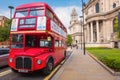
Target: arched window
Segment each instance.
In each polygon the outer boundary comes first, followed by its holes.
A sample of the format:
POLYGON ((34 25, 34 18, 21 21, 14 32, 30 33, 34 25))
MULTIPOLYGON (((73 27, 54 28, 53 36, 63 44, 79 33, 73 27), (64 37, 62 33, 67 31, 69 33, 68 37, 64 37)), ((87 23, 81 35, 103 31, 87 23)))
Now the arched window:
POLYGON ((99 11, 99 3, 97 3, 96 6, 96 13, 99 13, 100 9, 99 11))
POLYGON ((113 3, 113 8, 116 8, 116 3, 113 3))

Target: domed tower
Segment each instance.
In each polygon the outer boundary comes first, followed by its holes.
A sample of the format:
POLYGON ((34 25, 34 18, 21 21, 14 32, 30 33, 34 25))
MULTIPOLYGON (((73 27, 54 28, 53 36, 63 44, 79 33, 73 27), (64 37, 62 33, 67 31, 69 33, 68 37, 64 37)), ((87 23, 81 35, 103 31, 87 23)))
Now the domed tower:
POLYGON ((73 8, 71 15, 70 25, 75 24, 73 23, 78 23, 79 22, 78 19, 78 15, 75 8, 73 8))

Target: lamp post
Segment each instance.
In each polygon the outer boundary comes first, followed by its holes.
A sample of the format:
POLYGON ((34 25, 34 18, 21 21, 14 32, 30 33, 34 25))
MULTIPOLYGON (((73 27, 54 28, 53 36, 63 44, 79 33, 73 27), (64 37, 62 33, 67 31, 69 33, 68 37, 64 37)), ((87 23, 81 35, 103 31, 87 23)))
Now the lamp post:
POLYGON ((84 14, 83 7, 84 9, 84 4, 83 0, 81 0, 82 2, 82 10, 83 22, 83 53, 85 56, 85 35, 84 28, 85 30, 84 25, 84 14))
POLYGON ((10 19, 12 19, 12 9, 14 9, 14 7, 12 6, 8 6, 8 7, 10 10, 10 19))

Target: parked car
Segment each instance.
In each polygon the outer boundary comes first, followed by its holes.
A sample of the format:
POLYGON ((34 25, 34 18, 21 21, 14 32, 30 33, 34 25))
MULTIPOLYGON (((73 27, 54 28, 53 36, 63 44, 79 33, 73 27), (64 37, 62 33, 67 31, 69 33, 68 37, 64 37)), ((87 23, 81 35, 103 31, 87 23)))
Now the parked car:
POLYGON ((8 60, 9 52, 9 48, 0 48, 0 67, 7 65, 8 65, 8 60))

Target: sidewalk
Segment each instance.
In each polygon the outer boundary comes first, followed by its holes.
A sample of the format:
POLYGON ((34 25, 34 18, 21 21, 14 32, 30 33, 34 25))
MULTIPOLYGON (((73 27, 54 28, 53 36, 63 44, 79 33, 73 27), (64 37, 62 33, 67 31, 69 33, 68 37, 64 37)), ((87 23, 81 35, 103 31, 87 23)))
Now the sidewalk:
POLYGON ((73 52, 70 57, 66 62, 60 69, 53 77, 51 80, 120 80, 120 78, 112 75, 99 64, 88 55, 89 54, 83 55, 82 50, 78 49, 73 49, 73 52))

